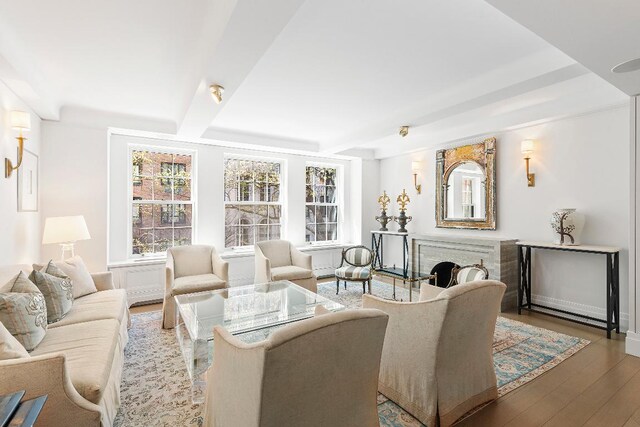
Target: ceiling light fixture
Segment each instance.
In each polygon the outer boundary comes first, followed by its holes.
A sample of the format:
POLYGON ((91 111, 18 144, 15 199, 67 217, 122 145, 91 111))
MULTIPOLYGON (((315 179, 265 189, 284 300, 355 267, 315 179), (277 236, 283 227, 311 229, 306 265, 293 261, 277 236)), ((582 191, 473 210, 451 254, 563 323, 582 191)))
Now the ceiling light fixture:
POLYGON ((629 60, 621 63, 612 68, 612 73, 625 73, 640 70, 640 57, 635 59, 629 60))
POLYGON ((211 84, 209 88, 212 96, 217 104, 220 104, 222 101, 224 91, 224 87, 218 84, 211 84))
POLYGON ((408 126, 404 125, 406 126, 401 126, 399 131, 399 135, 402 137, 406 137, 408 134, 409 130, 409 126, 408 126))

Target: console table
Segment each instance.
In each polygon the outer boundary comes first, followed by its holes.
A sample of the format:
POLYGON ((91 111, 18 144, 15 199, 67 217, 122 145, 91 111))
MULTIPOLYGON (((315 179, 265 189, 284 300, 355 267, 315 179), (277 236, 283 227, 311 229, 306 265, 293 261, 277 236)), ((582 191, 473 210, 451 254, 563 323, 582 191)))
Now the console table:
POLYGON ((402 275, 404 278, 408 278, 409 268, 409 255, 408 232, 381 231, 377 230, 371 230, 372 240, 372 248, 374 255, 372 266, 374 270, 378 270, 384 267, 383 259, 384 255, 383 236, 398 236, 402 238, 403 242, 403 252, 402 275))
POLYGON ((611 331, 615 329, 616 333, 620 333, 619 261, 619 255, 620 249, 615 247, 586 245, 574 246, 567 246, 541 242, 518 241, 518 261, 520 272, 518 279, 518 315, 522 309, 558 317, 578 323, 606 330, 607 338, 611 338, 611 331), (606 320, 568 311, 532 303, 531 298, 531 272, 532 268, 531 259, 532 249, 541 250, 548 250, 605 255, 606 261, 606 320), (602 326, 548 313, 548 310, 606 324, 606 326, 602 326), (536 310, 538 307, 547 311, 536 310))

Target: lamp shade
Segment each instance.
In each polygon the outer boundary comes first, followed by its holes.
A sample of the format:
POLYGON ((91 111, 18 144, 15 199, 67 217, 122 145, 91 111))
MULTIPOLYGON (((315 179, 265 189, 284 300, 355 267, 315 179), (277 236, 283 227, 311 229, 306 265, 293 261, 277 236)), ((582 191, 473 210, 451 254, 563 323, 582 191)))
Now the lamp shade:
POLYGON ((52 217, 46 218, 43 236, 42 244, 63 243, 68 243, 80 240, 87 240, 91 238, 88 230, 86 224, 84 217, 80 215, 81 216, 52 217))
POLYGON ((420 171, 421 167, 421 162, 419 161, 412 161, 411 165, 412 169, 413 172, 416 173, 420 171))
POLYGON ((26 131, 30 130, 30 114, 26 112, 20 111, 11 111, 10 115, 11 127, 16 130, 21 130, 26 131))
POLYGON ((521 142, 521 151, 523 155, 527 156, 533 153, 534 149, 534 140, 530 139, 526 139, 521 142))

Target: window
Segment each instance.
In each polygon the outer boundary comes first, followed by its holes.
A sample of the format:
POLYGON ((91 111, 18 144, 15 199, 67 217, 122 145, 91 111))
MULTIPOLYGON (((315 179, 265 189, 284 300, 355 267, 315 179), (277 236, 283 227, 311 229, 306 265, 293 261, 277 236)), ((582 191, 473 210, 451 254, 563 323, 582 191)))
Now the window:
POLYGON ((282 205, 280 192, 281 186, 281 166, 280 162, 233 158, 226 158, 224 162, 224 179, 225 189, 224 193, 225 213, 225 248, 253 245, 256 241, 279 239, 281 235, 281 227, 282 205))
POLYGON ((131 152, 132 172, 131 186, 132 190, 131 222, 132 226, 131 245, 131 255, 141 255, 165 252, 169 247, 191 244, 193 231, 192 177, 192 156, 188 154, 136 149, 131 152))
POLYGON ((337 188, 337 167, 306 166, 306 241, 311 242, 338 241, 338 218, 339 212, 337 188))

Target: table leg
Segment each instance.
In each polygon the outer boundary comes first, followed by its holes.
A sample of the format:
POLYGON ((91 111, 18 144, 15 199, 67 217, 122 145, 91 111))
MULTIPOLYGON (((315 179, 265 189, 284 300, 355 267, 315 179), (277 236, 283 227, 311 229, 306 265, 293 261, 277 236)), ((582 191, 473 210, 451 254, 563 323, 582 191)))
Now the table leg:
POLYGON ((523 287, 523 282, 522 278, 524 277, 523 270, 523 259, 522 252, 523 248, 517 245, 517 250, 518 266, 519 270, 517 286, 517 312, 519 316, 521 314, 521 310, 523 299, 523 292, 522 285, 523 287))
POLYGON ((616 322, 616 333, 620 334, 620 291, 619 268, 619 251, 614 256, 614 275, 613 279, 615 284, 615 292, 614 301, 616 309, 616 316, 615 314, 616 322))
POLYGON ((531 293, 532 283, 532 275, 531 252, 531 247, 527 247, 526 252, 527 279, 527 285, 526 290, 527 288, 527 304, 529 309, 533 308, 532 307, 531 293))
POLYGON ((396 300, 396 280, 397 279, 393 278, 393 300, 396 300))
POLYGON ((614 289, 613 282, 613 258, 612 254, 606 254, 606 308, 607 338, 610 339, 611 337, 612 322, 613 312, 616 309, 612 306, 613 300, 614 289))

